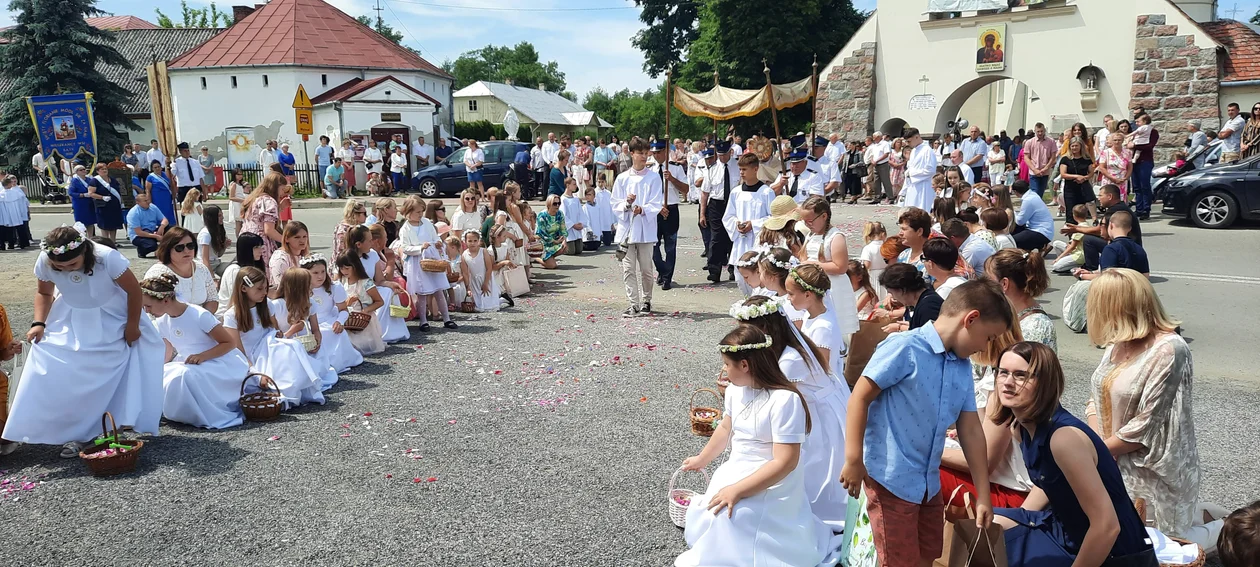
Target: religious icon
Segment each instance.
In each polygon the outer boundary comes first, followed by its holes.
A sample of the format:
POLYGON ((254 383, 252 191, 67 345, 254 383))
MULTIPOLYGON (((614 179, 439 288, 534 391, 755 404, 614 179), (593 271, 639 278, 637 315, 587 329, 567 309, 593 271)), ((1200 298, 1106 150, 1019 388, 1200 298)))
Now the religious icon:
POLYGON ((976 55, 976 72, 1000 71, 1005 69, 1006 30, 1004 24, 981 28, 978 37, 978 49, 976 55))
POLYGON ((73 116, 55 116, 50 118, 53 125, 53 132, 56 140, 72 140, 76 138, 76 130, 73 116))

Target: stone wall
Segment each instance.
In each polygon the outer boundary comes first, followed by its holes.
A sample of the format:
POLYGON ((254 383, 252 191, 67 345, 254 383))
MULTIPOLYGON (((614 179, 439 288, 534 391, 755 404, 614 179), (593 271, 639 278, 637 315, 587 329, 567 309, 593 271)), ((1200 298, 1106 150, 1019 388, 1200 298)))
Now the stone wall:
POLYGON ((1167 161, 1175 150, 1181 148, 1188 135, 1187 131, 1189 120, 1200 120, 1204 130, 1218 130, 1221 124, 1219 109, 1219 88, 1220 66, 1215 48, 1195 46, 1193 35, 1179 35, 1177 25, 1167 25, 1165 14, 1138 15, 1134 59, 1133 83, 1130 94, 1129 110, 1141 106, 1151 115, 1153 125, 1160 133, 1160 141, 1156 151, 1156 162, 1167 161))
POLYGON ((876 42, 862 43, 860 50, 856 50, 839 65, 834 66, 828 75, 820 79, 818 94, 818 120, 817 131, 822 135, 828 135, 833 132, 839 133, 844 140, 862 139, 874 130, 874 94, 876 86, 875 72, 876 54, 876 42))

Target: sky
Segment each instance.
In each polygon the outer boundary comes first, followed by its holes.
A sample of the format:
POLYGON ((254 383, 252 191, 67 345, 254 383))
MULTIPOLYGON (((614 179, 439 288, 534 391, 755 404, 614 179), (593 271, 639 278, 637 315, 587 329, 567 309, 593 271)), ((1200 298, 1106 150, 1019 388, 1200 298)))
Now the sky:
MULTIPOLYGON (((383 18, 404 35, 403 44, 420 50, 423 56, 435 65, 486 45, 514 45, 522 41, 532 42, 543 61, 555 60, 565 74, 569 90, 581 97, 597 86, 611 93, 624 88, 639 91, 652 88, 663 79, 648 77, 642 70, 643 56, 631 43, 631 39, 643 26, 638 19, 639 11, 631 0, 514 0, 381 0, 383 18)), ((171 6, 163 12, 178 19, 179 0, 97 0, 101 9, 117 15, 131 15, 156 22, 153 6, 171 6)), ((1228 17, 1236 5, 1239 19, 1245 21, 1260 9, 1260 0, 1220 0, 1220 17, 1228 17)), ((377 0, 326 0, 351 16, 372 15, 377 0)), ((230 14, 232 3, 252 4, 255 0, 222 0, 217 6, 230 14)), ((854 0, 854 6, 860 10, 874 10, 877 0, 854 0)), ((12 14, 2 13, 0 17, 0 26, 12 24, 12 14)), ((188 0, 190 7, 207 6, 210 0, 188 0)))

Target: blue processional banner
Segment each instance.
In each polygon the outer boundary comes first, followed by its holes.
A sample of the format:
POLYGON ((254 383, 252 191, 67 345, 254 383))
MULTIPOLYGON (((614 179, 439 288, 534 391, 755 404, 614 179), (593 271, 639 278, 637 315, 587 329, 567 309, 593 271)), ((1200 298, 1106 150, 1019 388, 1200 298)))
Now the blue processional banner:
POLYGON ((93 116, 92 93, 70 94, 26 97, 27 104, 35 129, 41 153, 54 169, 57 162, 55 155, 71 160, 84 154, 91 159, 90 165, 85 158, 83 163, 91 172, 95 166, 97 153, 97 139, 93 116))

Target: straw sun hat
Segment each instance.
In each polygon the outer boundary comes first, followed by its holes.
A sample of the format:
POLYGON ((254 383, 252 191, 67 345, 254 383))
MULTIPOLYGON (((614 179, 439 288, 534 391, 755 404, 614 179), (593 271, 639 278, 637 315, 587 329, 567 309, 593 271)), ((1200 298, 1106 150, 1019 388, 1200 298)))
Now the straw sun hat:
POLYGON ((775 231, 783 229, 789 220, 798 220, 799 216, 797 212, 797 204, 792 197, 785 195, 779 195, 772 202, 770 206, 770 217, 762 224, 763 228, 775 231))

